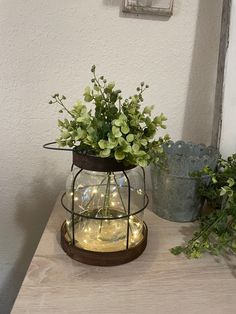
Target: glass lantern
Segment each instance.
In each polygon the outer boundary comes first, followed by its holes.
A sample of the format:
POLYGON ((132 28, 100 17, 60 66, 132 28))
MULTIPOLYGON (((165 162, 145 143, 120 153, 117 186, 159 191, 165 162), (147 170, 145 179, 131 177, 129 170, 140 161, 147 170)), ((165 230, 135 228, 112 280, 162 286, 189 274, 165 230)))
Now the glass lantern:
POLYGON ((62 204, 66 211, 66 219, 61 228, 61 245, 65 252, 72 258, 84 263, 96 265, 106 266, 122 264, 130 261, 136 258, 144 251, 147 241, 147 227, 143 219, 143 213, 148 203, 148 199, 145 188, 145 174, 144 169, 139 167, 125 166, 113 159, 93 156, 82 155, 73 150, 73 162, 70 175, 67 180, 66 187, 66 191, 62 197, 62 204))

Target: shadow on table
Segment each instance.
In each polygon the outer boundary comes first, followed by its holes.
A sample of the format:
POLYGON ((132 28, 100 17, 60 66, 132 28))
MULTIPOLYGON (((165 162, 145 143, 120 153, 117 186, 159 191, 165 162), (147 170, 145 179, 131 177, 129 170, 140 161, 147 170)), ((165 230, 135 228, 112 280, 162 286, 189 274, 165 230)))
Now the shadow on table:
POLYGON ((227 252, 228 253, 226 253, 220 257, 216 256, 214 258, 216 262, 220 264, 224 263, 230 270, 231 272, 233 277, 236 278, 236 262, 235 255, 227 252))
MULTIPOLYGON (((235 255, 232 253, 226 252, 220 256, 217 256, 206 253, 205 254, 212 257, 214 261, 218 263, 219 264, 225 265, 228 267, 232 274, 235 279, 236 277, 236 262, 235 255)), ((189 241, 193 236, 193 233, 198 230, 198 225, 196 224, 194 224, 190 226, 184 226, 180 228, 180 233, 184 236, 183 241, 183 242, 178 245, 183 245, 189 241)), ((201 256, 200 259, 202 258, 201 256)))
MULTIPOLYGON (((43 231, 47 222, 56 199, 64 183, 63 178, 57 176, 56 178, 47 178, 47 176, 41 174, 39 175, 35 174, 34 179, 29 186, 24 186, 21 191, 16 197, 16 208, 14 225, 16 225, 16 230, 19 229, 23 235, 23 244, 15 244, 20 248, 21 247, 19 255, 16 261, 12 261, 13 266, 10 271, 2 286, 5 288, 0 291, 1 300, 2 298, 0 313, 9 313, 14 303, 16 297, 31 261, 43 231)), ((14 240, 17 242, 17 238, 14 240)))

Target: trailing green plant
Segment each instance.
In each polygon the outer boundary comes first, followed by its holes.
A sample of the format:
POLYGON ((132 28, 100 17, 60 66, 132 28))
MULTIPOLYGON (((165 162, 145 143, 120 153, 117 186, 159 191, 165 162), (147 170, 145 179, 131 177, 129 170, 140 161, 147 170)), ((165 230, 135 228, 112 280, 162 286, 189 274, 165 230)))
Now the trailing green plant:
POLYGON ((164 156, 162 145, 169 140, 168 134, 155 140, 155 136, 159 128, 166 129, 165 123, 166 118, 162 113, 158 116, 151 118, 151 113, 154 106, 145 106, 142 110, 141 107, 143 100, 143 93, 149 86, 142 82, 134 95, 124 100, 121 94, 121 90, 115 88, 115 82, 108 82, 104 76, 97 77, 94 64, 91 69, 93 77, 91 78, 92 87, 86 87, 83 94, 85 103, 90 103, 94 106, 89 111, 87 105, 78 100, 71 110, 67 108, 64 103, 66 97, 57 93, 53 95, 50 104, 57 104, 61 106, 60 113, 66 112, 70 117, 63 120, 58 120, 58 124, 60 131, 60 135, 56 142, 62 147, 67 146, 74 147, 82 153, 95 155, 105 158, 110 157, 127 164, 138 165, 145 167, 151 162, 161 162, 164 156))
POLYGON ((236 153, 226 159, 219 159, 216 171, 211 170, 208 166, 202 170, 193 174, 195 177, 199 178, 200 182, 199 192, 214 209, 210 214, 203 216, 199 218, 199 229, 194 233, 192 238, 183 245, 172 248, 171 252, 176 255, 183 253, 189 258, 197 258, 206 252, 216 255, 227 253, 236 253, 236 174, 236 153), (202 180, 202 176, 209 176, 209 182, 202 180))

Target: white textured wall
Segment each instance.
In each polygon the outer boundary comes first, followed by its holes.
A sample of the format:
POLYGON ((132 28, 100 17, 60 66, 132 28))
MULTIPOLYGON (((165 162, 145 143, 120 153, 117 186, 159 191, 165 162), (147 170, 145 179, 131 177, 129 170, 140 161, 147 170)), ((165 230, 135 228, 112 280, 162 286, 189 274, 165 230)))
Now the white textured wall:
POLYGON ((222 0, 175 0, 174 15, 169 20, 131 17, 120 14, 119 5, 120 1, 112 0, 85 0, 43 0, 39 1, 27 0, 0 0, 0 124, 1 132, 0 167, 0 196, 0 313, 8 313, 52 207, 58 193, 63 187, 64 177, 70 166, 70 155, 42 150, 42 144, 55 138, 57 133, 56 122, 58 116, 56 108, 47 104, 50 94, 59 91, 75 100, 82 92, 90 77, 89 68, 95 62, 99 72, 116 81, 125 94, 135 91, 138 82, 144 80, 151 85, 146 97, 147 104, 156 104, 156 112, 164 111, 168 118, 168 131, 174 139, 191 139, 197 142, 210 143, 215 81, 222 0))
POLYGON ((231 15, 230 32, 228 52, 226 63, 225 80, 225 85, 223 105, 223 112, 222 131, 220 143, 220 150, 223 156, 226 157, 236 152, 236 125, 235 127, 236 119, 236 90, 235 86, 236 78, 236 25, 236 2, 232 0, 231 15))

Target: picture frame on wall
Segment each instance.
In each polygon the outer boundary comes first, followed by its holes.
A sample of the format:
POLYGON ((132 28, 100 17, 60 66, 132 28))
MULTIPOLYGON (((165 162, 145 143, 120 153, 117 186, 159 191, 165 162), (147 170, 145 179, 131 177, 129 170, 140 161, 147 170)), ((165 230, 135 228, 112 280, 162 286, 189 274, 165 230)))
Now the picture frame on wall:
POLYGON ((142 14, 157 15, 169 17, 173 14, 173 4, 174 0, 123 0, 122 9, 123 12, 125 13, 138 14, 142 14))

